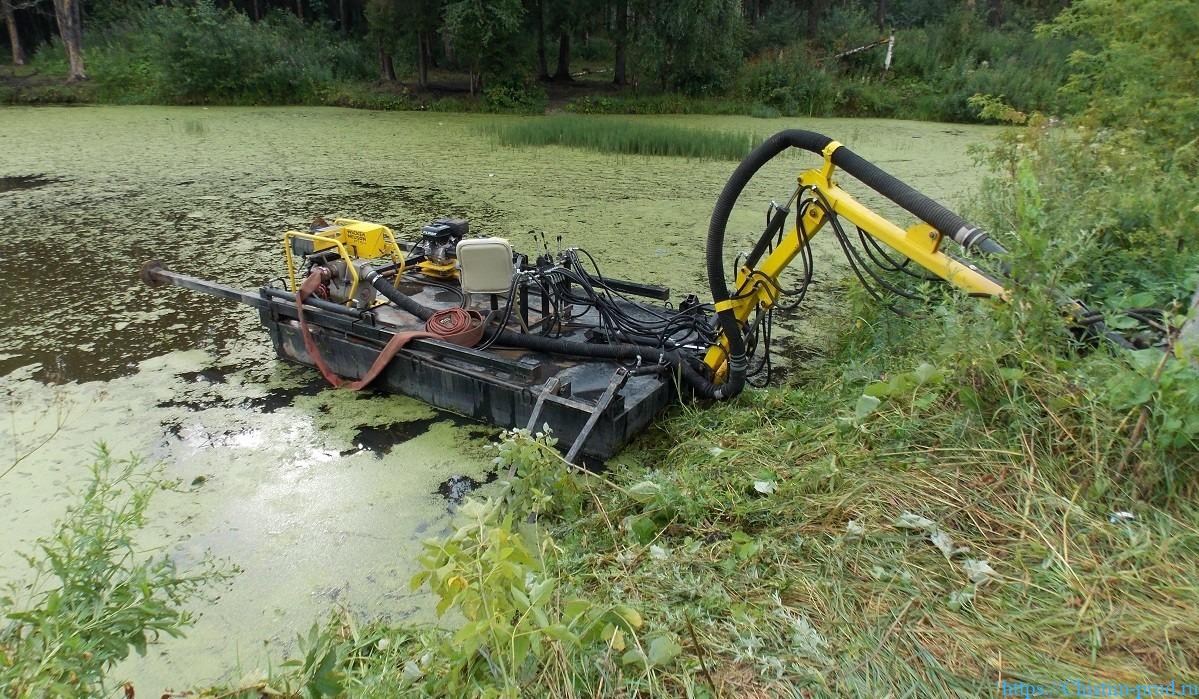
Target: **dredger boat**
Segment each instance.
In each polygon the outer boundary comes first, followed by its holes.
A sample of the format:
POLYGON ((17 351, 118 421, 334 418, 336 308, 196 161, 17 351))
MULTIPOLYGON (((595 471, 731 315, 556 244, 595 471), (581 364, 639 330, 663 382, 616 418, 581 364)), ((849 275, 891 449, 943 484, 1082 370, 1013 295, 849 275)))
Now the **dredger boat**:
MULTIPOLYGON (((829 225, 856 276, 876 298, 891 305, 919 297, 922 284, 945 281, 974 296, 1006 298, 1003 248, 986 233, 828 137, 808 131, 787 130, 768 138, 737 167, 717 199, 707 235, 706 262, 711 302, 689 296, 671 305, 669 289, 608 276, 590 253, 574 248, 532 255, 516 251, 502 238, 472 236, 467 220, 442 218, 423 226, 414 240, 399 240, 388 226, 353 219, 317 220, 307 231, 289 231, 282 237, 287 283, 243 290, 173 272, 158 260, 145 263, 140 277, 151 286, 173 285, 237 301, 256 308, 280 358, 316 367, 335 386, 400 393, 502 427, 552 428, 569 460, 611 457, 677 397, 722 400, 736 396, 746 384, 770 380, 771 328, 775 310, 797 307, 812 281, 811 238, 829 225), (761 166, 791 147, 821 155, 823 165, 799 174, 796 188, 784 204, 769 203, 765 227, 753 248, 735 260, 733 284, 725 278, 724 243, 729 216, 743 189, 761 166), (914 215, 920 221, 905 230, 859 203, 834 181, 839 168, 914 215), (795 288, 783 288, 779 275, 798 259, 801 269, 795 288)), ((1071 312, 1090 333, 1106 333, 1100 318, 1072 300, 1071 312)))

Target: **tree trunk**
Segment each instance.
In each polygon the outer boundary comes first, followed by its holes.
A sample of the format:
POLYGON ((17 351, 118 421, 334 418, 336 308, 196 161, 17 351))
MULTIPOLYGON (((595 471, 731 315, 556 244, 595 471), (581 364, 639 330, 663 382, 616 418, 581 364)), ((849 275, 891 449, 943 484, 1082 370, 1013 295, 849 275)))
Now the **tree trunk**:
POLYGON ((253 17, 255 21, 261 20, 261 15, 260 11, 259 0, 253 0, 252 5, 253 13, 253 17))
POLYGON ((628 0, 619 0, 616 4, 616 28, 615 59, 613 84, 621 86, 626 85, 626 55, 628 36, 628 0))
POLYGON ((877 0, 876 11, 876 23, 880 31, 886 30, 886 17, 888 4, 887 0, 877 0))
POLYGON ((570 57, 570 36, 569 32, 564 31, 560 34, 557 67, 554 77, 556 81, 572 81, 569 67, 570 57))
POLYGON ((988 0, 987 11, 987 22, 990 27, 996 28, 1001 26, 1004 20, 1004 10, 1002 0, 988 0))
POLYGON ((26 58, 20 40, 17 28, 13 9, 10 0, 0 0, 0 13, 2 13, 7 29, 12 52, 12 60, 13 64, 19 66, 24 65, 26 58))
POLYGON ((341 32, 344 36, 349 34, 349 16, 347 4, 347 0, 339 0, 338 10, 339 8, 339 23, 341 32))
POLYGON ((296 9, 297 15, 300 20, 304 20, 304 9, 303 4, 304 0, 296 0, 296 9))
POLYGON ((535 7, 535 33, 536 49, 538 64, 538 78, 541 80, 549 80, 550 76, 548 70, 548 66, 545 47, 545 41, 543 0, 537 0, 535 7))
POLYGON ((815 39, 819 28, 819 24, 824 4, 824 0, 808 0, 807 18, 806 35, 808 39, 815 39))
POLYGON ((423 89, 428 87, 429 52, 429 44, 428 33, 425 29, 417 32, 418 44, 418 86, 423 89))
POLYGON ((82 24, 80 0, 54 0, 55 13, 61 39, 67 54, 69 69, 68 81, 87 80, 82 52, 82 24))
POLYGON ((378 44, 378 55, 380 74, 380 80, 385 81, 394 82, 396 78, 393 61, 391 56, 384 48, 381 41, 378 44))
POLYGON ((425 57, 426 65, 428 69, 438 68, 436 51, 434 50, 435 40, 438 34, 437 29, 428 29, 426 32, 425 57))

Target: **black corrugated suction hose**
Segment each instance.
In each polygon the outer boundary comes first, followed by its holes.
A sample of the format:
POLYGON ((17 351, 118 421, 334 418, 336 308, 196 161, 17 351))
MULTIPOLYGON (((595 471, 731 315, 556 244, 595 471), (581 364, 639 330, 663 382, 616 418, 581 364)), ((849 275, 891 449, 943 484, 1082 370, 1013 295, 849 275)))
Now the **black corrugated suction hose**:
MULTIPOLYGON (((832 141, 828 136, 805 130, 785 130, 770 137, 747 156, 733 172, 717 200, 709 225, 706 252, 707 275, 713 300, 718 306, 731 297, 724 270, 723 248, 729 216, 741 193, 752 178, 765 164, 789 148, 800 148, 820 155, 832 141)), ((964 249, 993 254, 1001 254, 1005 251, 983 231, 970 225, 960 216, 841 145, 832 154, 833 164, 962 245, 964 249)), ((716 399, 725 399, 735 396, 743 389, 747 365, 742 329, 731 308, 718 311, 718 321, 729 346, 729 371, 725 383, 697 387, 697 393, 716 399)))

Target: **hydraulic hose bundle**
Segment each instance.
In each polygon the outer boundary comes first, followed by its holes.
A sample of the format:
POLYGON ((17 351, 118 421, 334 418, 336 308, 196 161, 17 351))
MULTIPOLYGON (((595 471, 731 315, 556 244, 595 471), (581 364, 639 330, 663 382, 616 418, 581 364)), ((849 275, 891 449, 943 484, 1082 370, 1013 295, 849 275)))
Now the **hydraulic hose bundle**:
MULTIPOLYGON (((485 345, 497 344, 509 347, 516 347, 548 353, 620 361, 640 360, 654 366, 670 366, 678 369, 685 383, 696 389, 709 383, 691 363, 688 357, 678 350, 668 350, 650 345, 629 342, 597 343, 582 342, 513 331, 500 325, 487 327, 480 335, 479 342, 485 345)), ((433 311, 398 290, 387 278, 373 272, 366 275, 366 280, 374 286, 379 293, 402 309, 423 320, 427 320, 434 315, 433 311)))

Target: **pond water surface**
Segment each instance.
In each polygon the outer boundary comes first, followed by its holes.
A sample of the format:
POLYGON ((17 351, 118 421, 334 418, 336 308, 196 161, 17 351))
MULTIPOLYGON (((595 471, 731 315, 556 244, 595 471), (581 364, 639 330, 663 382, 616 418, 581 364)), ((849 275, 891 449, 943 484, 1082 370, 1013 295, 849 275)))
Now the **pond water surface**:
MULTIPOLYGON (((327 390, 313 371, 277 362, 252 310, 180 290, 150 291, 135 280, 141 262, 160 258, 175 270, 251 288, 283 273, 279 236, 320 214, 380 221, 406 236, 441 214, 467 217, 475 232, 505 236, 526 252, 548 241, 587 248, 605 264, 605 273, 704 294, 703 241, 711 205, 734 163, 607 155, 561 148, 510 149, 493 145, 480 127, 500 117, 297 108, 78 108, 0 108, 0 472, 32 449, 0 482, 0 581, 22 578, 20 557, 66 508, 63 489, 80 484, 98 442, 119 456, 140 455, 183 485, 157 497, 145 540, 148 552, 167 552, 185 565, 209 552, 241 570, 206 603, 197 603, 198 622, 186 638, 163 641, 117 668, 142 693, 252 675, 286 653, 295 635, 338 606, 364 617, 431 619, 429 600, 406 586, 421 538, 445 531, 452 505, 443 496, 487 479, 488 460, 482 447, 496 431, 404 398, 327 390)), ((794 126, 824 132, 951 207, 981 178, 966 149, 994 132, 982 127, 892 121, 641 116, 701 128, 769 133, 794 126)), ((794 349, 818 352, 842 269, 829 239, 816 240, 817 278, 808 315, 788 321, 794 349)), ((798 170, 817 161, 795 157, 766 171, 747 192, 733 219, 731 247, 749 248, 770 199, 785 200, 798 170)), ((875 197, 861 199, 893 213, 875 197)))

